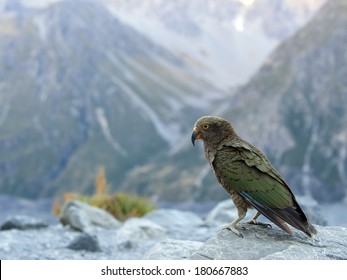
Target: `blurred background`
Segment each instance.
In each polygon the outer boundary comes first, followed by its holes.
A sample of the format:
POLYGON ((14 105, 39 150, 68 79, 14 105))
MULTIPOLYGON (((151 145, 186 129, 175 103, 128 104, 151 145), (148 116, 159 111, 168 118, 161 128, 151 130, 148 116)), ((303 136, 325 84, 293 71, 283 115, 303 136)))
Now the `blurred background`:
POLYGON ((202 212, 229 197, 217 183, 203 154, 201 142, 195 148, 191 145, 190 136, 195 120, 202 115, 218 115, 230 120, 240 135, 263 151, 286 179, 297 196, 304 198, 321 207, 329 225, 347 225, 347 113, 347 0, 78 0, 0 0, 0 217, 11 211, 34 211, 38 214, 51 210, 53 200, 67 193, 92 194, 95 190, 95 180, 102 172, 110 192, 126 192, 144 196, 162 207, 178 207, 202 212))

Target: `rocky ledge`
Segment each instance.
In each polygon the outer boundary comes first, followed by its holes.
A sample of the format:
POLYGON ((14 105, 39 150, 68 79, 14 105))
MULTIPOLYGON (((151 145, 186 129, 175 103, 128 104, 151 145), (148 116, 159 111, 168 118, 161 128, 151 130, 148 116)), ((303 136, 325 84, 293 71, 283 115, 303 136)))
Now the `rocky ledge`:
MULTIPOLYGON (((310 259, 347 259, 347 228, 339 227, 316 226, 319 234, 314 238, 309 238, 296 230, 294 236, 290 236, 275 226, 265 228, 257 226, 245 225, 245 229, 241 229, 244 238, 239 238, 228 230, 222 230, 223 226, 232 220, 235 216, 235 210, 230 200, 221 202, 205 217, 201 217, 191 212, 172 209, 162 209, 156 210, 141 218, 132 218, 122 223, 118 221, 104 211, 77 201, 70 201, 64 207, 60 220, 49 224, 44 221, 23 215, 10 217, 1 225, 0 238, 0 259, 151 259, 293 259, 297 260, 310 259)), ((324 221, 311 220, 315 223, 324 224, 324 221)), ((315 213, 318 218, 320 213, 316 208, 315 213)))

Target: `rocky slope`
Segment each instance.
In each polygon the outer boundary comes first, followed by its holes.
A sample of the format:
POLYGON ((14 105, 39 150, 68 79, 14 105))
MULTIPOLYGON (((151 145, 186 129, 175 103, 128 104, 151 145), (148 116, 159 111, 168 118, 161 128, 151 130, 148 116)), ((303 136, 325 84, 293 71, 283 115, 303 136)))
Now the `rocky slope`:
POLYGON ((201 80, 192 73, 188 64, 120 22, 102 6, 94 2, 62 1, 41 9, 7 7, 0 29, 0 87, 0 178, 0 190, 5 193, 14 193, 29 197, 50 196, 58 192, 73 190, 84 192, 92 188, 96 170, 100 166, 105 166, 108 173, 108 179, 116 184, 122 181, 127 171, 137 165, 141 165, 159 151, 169 149, 189 125, 182 123, 182 119, 193 120, 206 105, 222 95, 217 89, 201 80))
POLYGON ((346 239, 347 229, 343 227, 318 227, 319 235, 312 240, 306 238, 296 237, 289 237, 280 232, 274 231, 270 232, 261 228, 246 228, 245 235, 241 240, 235 236, 231 235, 230 232, 224 230, 204 243, 197 251, 193 253, 191 259, 218 260, 233 260, 237 259, 242 260, 347 260, 346 249, 346 239), (245 250, 245 248, 251 248, 251 250, 245 250))

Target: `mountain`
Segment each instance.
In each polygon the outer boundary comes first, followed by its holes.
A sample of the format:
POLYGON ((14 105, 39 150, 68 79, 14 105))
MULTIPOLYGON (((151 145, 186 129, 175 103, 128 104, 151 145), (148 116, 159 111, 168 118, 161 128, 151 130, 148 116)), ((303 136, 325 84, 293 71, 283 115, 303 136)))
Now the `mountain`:
POLYGON ((192 121, 207 104, 219 98, 221 92, 192 74, 189 65, 119 21, 102 6, 94 2, 67 1, 59 2, 42 9, 36 9, 20 6, 20 13, 13 15, 12 6, 8 6, 2 21, 0 32, 0 107, 0 186, 1 192, 19 194, 29 197, 50 196, 58 192, 74 190, 84 192, 93 188, 95 174, 99 166, 106 166, 109 180, 120 183, 128 170, 145 162, 159 150, 169 149, 182 132, 184 125, 178 125, 183 118, 192 121), (185 116, 186 111, 190 112, 189 118, 185 116))
MULTIPOLYGON (((291 181, 300 192, 305 193, 301 182, 321 182, 329 186, 328 196, 316 196, 321 200, 341 198, 344 191, 336 170, 342 175, 344 170, 343 160, 335 166, 329 180, 317 175, 320 171, 311 164, 314 149, 321 148, 316 140, 305 143, 293 136, 291 117, 307 109, 295 105, 296 95, 283 93, 282 82, 270 78, 279 74, 269 66, 273 63, 288 66, 295 62, 308 72, 309 62, 303 65, 297 54, 308 55, 312 48, 325 48, 318 39, 305 52, 280 50, 287 44, 294 46, 301 37, 295 35, 279 47, 267 63, 253 78, 250 83, 237 90, 234 85, 246 81, 272 48, 306 22, 322 1, 277 1, 275 6, 264 0, 244 1, 203 1, 111 1, 5 0, 0 7, 0 192, 33 198, 53 196, 68 191, 84 193, 93 191, 95 177, 99 167, 104 166, 111 191, 122 190, 149 195, 154 199, 175 201, 190 200, 212 200, 225 198, 226 194, 218 187, 200 150, 191 146, 190 135, 194 122, 199 116, 208 114, 223 115, 234 121, 236 127, 245 138, 263 148, 285 174, 289 174, 291 181), (304 164, 293 155, 302 155, 300 147, 307 151, 304 164), (308 176, 300 182, 303 166, 309 166, 308 176), (234 80, 223 65, 241 76, 234 80), (241 53, 249 47, 257 58, 241 53), (256 106, 265 102, 268 106, 261 113, 256 106), (271 123, 261 134, 259 130, 264 123, 271 123), (291 103, 281 111, 281 102, 291 103), (283 14, 283 20, 279 22, 276 13, 283 14), (136 13, 142 26, 134 22, 136 13), (290 25, 284 18, 293 20, 290 25), (243 55, 249 59, 239 60, 243 55), (328 182, 335 180, 332 187, 328 182)), ((314 20, 326 39, 330 38, 327 27, 317 19, 323 15, 325 7, 314 20)), ((293 67, 283 85, 301 73, 301 67, 293 67)), ((308 113, 302 117, 310 128, 308 113)), ((322 106, 330 106, 329 96, 322 106)), ((293 86, 292 93, 301 80, 293 86)), ((342 149, 340 157, 344 159, 342 149)))
MULTIPOLYGON (((219 115, 231 120, 239 134, 244 138, 262 149, 291 185, 295 193, 310 196, 321 202, 330 202, 341 201, 346 197, 347 185, 347 114, 346 110, 347 98, 347 51, 346 47, 347 39, 347 1, 329 1, 305 27, 279 45, 261 68, 247 84, 234 93, 233 98, 227 98, 223 103, 224 107, 219 111, 219 115)), ((145 186, 154 193, 154 186, 160 189, 164 197, 169 197, 169 190, 174 191, 176 185, 180 186, 185 196, 189 195, 201 200, 219 199, 224 195, 218 186, 201 152, 195 149, 187 143, 177 154, 162 157, 133 171, 132 176, 128 176, 124 189, 141 184, 141 190, 145 186), (177 177, 174 170, 182 170, 177 177)))
POLYGON ((177 0, 173 1, 163 0, 102 0, 114 15, 122 21, 128 24, 155 42, 179 56, 195 63, 195 69, 197 74, 206 80, 226 90, 246 82, 256 71, 279 42, 291 35, 308 21, 325 0, 227 0, 177 0))
POLYGON ((257 74, 241 91, 242 99, 233 110, 229 110, 226 115, 240 126, 242 133, 253 139, 266 150, 272 159, 279 164, 289 180, 301 192, 312 196, 321 201, 333 201, 340 200, 346 195, 347 179, 346 175, 347 167, 347 128, 346 123, 347 85, 345 77, 347 73, 347 52, 345 47, 347 39, 346 23, 347 1, 329 1, 309 23, 300 31, 280 45, 257 74))

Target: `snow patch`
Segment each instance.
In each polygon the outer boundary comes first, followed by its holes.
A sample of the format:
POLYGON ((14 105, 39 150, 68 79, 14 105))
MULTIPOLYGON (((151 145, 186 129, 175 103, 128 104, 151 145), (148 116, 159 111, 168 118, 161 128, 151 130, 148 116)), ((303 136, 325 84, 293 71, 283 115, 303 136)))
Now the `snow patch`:
POLYGON ((238 0, 239 2, 245 6, 250 6, 254 4, 255 0, 238 0))
POLYGON ((124 150, 121 146, 113 137, 111 133, 105 113, 103 109, 99 107, 98 106, 95 110, 96 116, 100 126, 102 129, 104 136, 108 142, 115 151, 120 154, 124 157, 126 157, 128 153, 124 150))
POLYGON ((39 32, 40 39, 44 42, 46 41, 47 37, 47 33, 46 18, 44 14, 43 14, 36 16, 34 19, 34 23, 36 26, 39 32))

